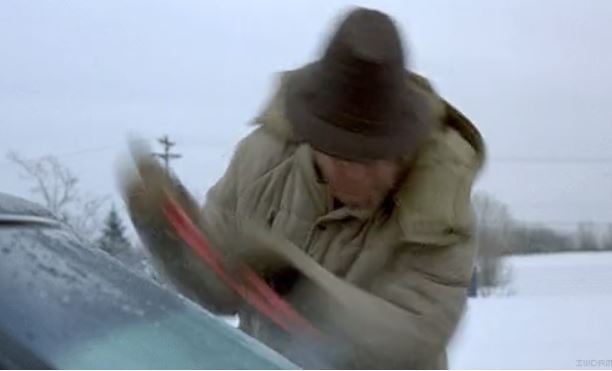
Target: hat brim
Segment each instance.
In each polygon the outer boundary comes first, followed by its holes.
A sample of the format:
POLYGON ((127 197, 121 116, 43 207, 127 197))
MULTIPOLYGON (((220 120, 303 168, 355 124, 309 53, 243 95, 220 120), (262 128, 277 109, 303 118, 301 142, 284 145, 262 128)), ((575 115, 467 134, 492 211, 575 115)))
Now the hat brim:
POLYGON ((416 88, 408 84, 405 96, 400 98, 404 101, 402 112, 397 114, 397 120, 403 121, 393 133, 378 135, 370 135, 357 131, 347 130, 321 119, 312 113, 309 107, 313 95, 318 93, 313 83, 318 63, 314 63, 293 72, 287 81, 287 93, 285 103, 286 115, 293 128, 294 133, 297 139, 308 143, 315 149, 333 156, 349 160, 365 160, 394 159, 402 157, 411 156, 429 136, 432 126, 432 116, 428 98, 416 88))

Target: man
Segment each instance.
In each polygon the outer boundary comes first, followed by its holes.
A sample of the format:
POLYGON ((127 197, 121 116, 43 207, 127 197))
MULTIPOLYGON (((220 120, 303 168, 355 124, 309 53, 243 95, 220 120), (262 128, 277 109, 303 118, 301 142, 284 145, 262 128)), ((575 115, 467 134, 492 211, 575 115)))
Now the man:
MULTIPOLYGON (((138 185, 126 186, 126 195, 135 223, 162 267, 176 283, 191 296, 216 313, 241 313, 241 327, 303 367, 376 368, 446 368, 445 347, 461 316, 473 266, 474 248, 470 241, 473 225, 470 197, 472 184, 483 163, 484 147, 478 131, 463 115, 436 94, 425 79, 406 69, 400 37, 394 22, 382 12, 357 8, 348 14, 328 43, 321 59, 300 69, 282 74, 276 94, 256 122, 257 128, 240 143, 225 174, 209 192, 202 213, 197 212, 186 194, 179 197, 216 247, 228 258, 248 263, 322 332, 326 338, 308 344, 292 335, 284 334, 254 311, 250 310, 186 249, 169 249, 174 237, 150 235, 159 228, 145 210, 155 197, 135 196, 138 185), (249 225, 266 231, 270 237, 240 231, 253 230, 249 225)), ((157 180, 149 177, 149 183, 172 183, 159 174, 157 180)))

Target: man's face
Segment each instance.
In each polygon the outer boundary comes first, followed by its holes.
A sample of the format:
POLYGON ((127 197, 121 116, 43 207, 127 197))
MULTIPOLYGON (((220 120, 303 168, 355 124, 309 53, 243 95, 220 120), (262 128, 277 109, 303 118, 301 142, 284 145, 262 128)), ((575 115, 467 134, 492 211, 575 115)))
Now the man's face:
POLYGON ((334 197, 346 206, 358 209, 372 210, 378 207, 398 182, 401 172, 401 167, 399 161, 383 160, 375 160, 360 162, 356 162, 339 159, 320 152, 315 151, 315 160, 323 176, 327 182, 334 197))

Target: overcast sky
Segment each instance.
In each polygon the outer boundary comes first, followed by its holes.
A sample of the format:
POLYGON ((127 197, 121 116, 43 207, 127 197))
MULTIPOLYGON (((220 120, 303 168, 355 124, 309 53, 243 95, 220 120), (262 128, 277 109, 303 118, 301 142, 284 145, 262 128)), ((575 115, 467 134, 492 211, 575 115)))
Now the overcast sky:
POLYGON ((84 191, 117 197, 114 178, 115 166, 125 149, 127 134, 133 133, 150 140, 168 133, 184 157, 174 163, 175 170, 191 190, 201 196, 223 171, 239 138, 249 131, 248 125, 270 94, 275 72, 305 64, 318 56, 322 40, 332 27, 334 19, 351 5, 363 5, 387 11, 401 24, 413 68, 429 77, 441 94, 473 120, 485 137, 491 159, 477 186, 508 204, 516 218, 561 226, 580 221, 612 222, 612 1, 486 1, 332 1, 328 0, 274 1, 12 1, 2 0, 0 10, 0 190, 32 198, 14 166, 5 160, 4 153, 13 149, 28 157, 55 154, 80 177, 84 191))

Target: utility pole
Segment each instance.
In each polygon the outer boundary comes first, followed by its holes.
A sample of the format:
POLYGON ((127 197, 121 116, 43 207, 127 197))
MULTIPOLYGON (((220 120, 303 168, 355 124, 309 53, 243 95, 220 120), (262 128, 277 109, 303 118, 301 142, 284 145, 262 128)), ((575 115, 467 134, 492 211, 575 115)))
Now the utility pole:
POLYGON ((182 156, 181 154, 171 153, 171 148, 177 144, 171 141, 167 135, 165 135, 157 140, 163 147, 163 153, 154 153, 155 156, 161 158, 163 161, 166 172, 170 173, 170 161, 172 160, 181 158, 182 156))

